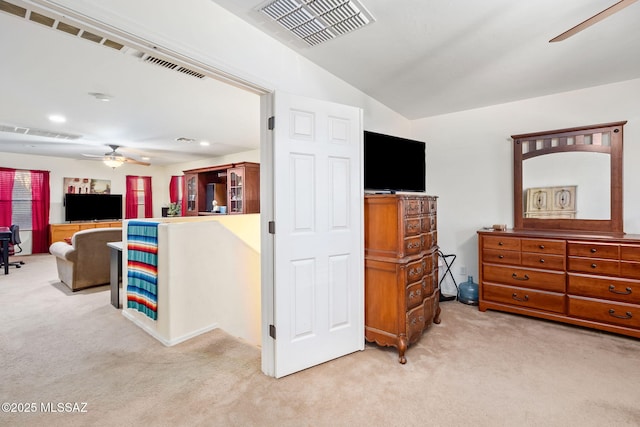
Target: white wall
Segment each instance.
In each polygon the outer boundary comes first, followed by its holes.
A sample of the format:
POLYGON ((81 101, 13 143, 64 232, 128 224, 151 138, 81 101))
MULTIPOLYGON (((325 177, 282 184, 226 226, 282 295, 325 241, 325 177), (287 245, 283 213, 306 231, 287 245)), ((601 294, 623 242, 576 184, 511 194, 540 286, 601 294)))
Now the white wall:
MULTIPOLYGON (((162 167, 156 166, 124 165, 116 169, 112 169, 96 161, 81 160, 9 153, 3 153, 0 157, 0 167, 33 170, 45 170, 50 171, 50 223, 60 223, 64 221, 63 195, 64 197, 63 182, 64 177, 75 177, 111 180, 111 193, 125 195, 126 185, 126 175, 152 176, 153 208, 154 217, 161 217, 161 208, 169 203, 169 183, 172 175, 182 175, 182 171, 195 168, 245 161, 259 162, 259 149, 243 153, 162 167)), ((22 240, 27 244, 28 234, 24 238, 21 231, 22 240)), ((23 246, 26 252, 27 247, 23 246)))
POLYGON ((481 227, 499 223, 513 226, 513 153, 510 135, 627 120, 624 133, 624 232, 629 233, 640 233, 640 197, 636 183, 640 181, 640 169, 637 165, 640 151, 640 79, 608 85, 417 120, 412 122, 412 137, 427 142, 427 193, 438 196, 438 239, 443 252, 458 254, 454 267, 458 282, 467 277, 459 273, 463 265, 476 281, 478 272, 476 231, 481 227))

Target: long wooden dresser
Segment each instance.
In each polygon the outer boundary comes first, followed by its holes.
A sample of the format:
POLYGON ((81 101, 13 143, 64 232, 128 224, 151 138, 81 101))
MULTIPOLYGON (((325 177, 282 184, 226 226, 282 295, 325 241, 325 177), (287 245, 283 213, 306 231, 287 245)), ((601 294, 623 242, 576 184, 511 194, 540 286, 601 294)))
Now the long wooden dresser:
POLYGON ((511 231, 483 231, 478 232, 480 276, 479 309, 483 311, 490 309, 511 312, 593 328, 640 338, 640 235, 628 235, 621 237, 593 236, 563 232, 511 231))
POLYGON ((440 323, 438 276, 437 215, 437 197, 419 195, 371 194, 365 196, 364 210, 365 226, 365 339, 383 346, 395 346, 398 350, 400 363, 406 363, 405 352, 410 344, 416 342, 431 323, 440 323))

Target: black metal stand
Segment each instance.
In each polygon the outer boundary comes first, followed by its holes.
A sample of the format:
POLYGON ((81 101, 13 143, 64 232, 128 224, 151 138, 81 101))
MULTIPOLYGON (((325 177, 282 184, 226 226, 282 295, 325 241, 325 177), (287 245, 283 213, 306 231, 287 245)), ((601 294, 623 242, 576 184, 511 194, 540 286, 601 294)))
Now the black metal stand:
POLYGON ((448 274, 452 280, 454 285, 456 288, 456 295, 450 296, 446 296, 440 293, 439 301, 449 301, 457 299, 458 291, 458 286, 454 276, 451 269, 456 258, 456 254, 445 254, 439 250, 438 252, 439 256, 443 261, 446 267, 445 273, 442 276, 439 282, 439 288, 442 289, 441 286, 447 275, 448 274))

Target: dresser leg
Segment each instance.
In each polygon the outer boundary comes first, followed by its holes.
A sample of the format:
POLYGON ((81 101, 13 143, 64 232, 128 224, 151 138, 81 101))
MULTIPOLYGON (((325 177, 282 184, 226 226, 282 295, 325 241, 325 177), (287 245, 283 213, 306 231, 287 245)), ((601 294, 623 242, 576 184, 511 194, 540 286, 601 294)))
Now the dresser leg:
POLYGON ((441 309, 439 305, 437 307, 436 313, 433 319, 433 323, 436 324, 440 324, 441 322, 440 316, 441 312, 441 309))
POLYGON ((406 363, 405 353, 407 349, 407 341, 406 336, 402 335, 398 337, 397 344, 397 345, 399 356, 399 363, 404 364, 406 363))

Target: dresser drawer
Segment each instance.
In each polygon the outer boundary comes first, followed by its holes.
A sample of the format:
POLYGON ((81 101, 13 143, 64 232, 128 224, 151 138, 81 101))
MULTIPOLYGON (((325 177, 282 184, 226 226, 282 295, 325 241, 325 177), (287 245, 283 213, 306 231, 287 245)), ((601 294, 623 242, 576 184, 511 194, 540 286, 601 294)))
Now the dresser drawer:
POLYGON ((434 318, 438 308, 439 292, 429 297, 425 298, 423 306, 424 310, 425 327, 429 326, 434 318))
POLYGON ((490 284, 483 284, 483 298, 490 301, 507 304, 561 313, 565 312, 565 298, 564 294, 534 290, 527 288, 523 288, 490 284))
POLYGON ((423 292, 425 277, 421 281, 408 286, 406 289, 406 298, 407 308, 411 309, 417 306, 423 302, 424 296, 423 292))
POLYGON ((424 199, 423 209, 423 213, 428 214, 436 214, 437 212, 437 200, 434 198, 429 198, 425 200, 424 199))
POLYGON ((404 239, 404 256, 414 255, 419 254, 422 250, 422 237, 420 235, 404 239))
POLYGON ((424 258, 421 259, 408 264, 406 268, 406 277, 407 283, 404 285, 408 285, 421 280, 426 271, 426 264, 424 258))
POLYGON ((640 246, 636 245, 620 245, 620 259, 628 261, 635 261, 640 262, 640 246))
POLYGON ((623 302, 640 304, 640 281, 635 281, 620 279, 581 275, 568 274, 568 293, 588 297, 599 298, 609 300, 614 300, 623 302))
POLYGON ((566 252, 566 246, 565 241, 552 240, 548 239, 532 239, 523 238, 521 241, 521 248, 522 252, 531 252, 545 254, 551 254, 560 255, 564 256, 566 252))
POLYGON ((406 316, 407 328, 407 336, 410 343, 415 342, 419 338, 422 333, 425 324, 424 309, 424 303, 423 303, 407 312, 406 316))
POLYGON ((640 328, 640 306, 636 305, 616 302, 611 302, 574 296, 569 296, 569 315, 572 316, 582 318, 614 324, 635 328, 640 328))
POLYGON ((565 292, 566 287, 565 282, 566 281, 564 272, 549 271, 526 269, 509 266, 503 266, 483 264, 483 282, 490 282, 504 284, 550 291, 565 292))
POLYGON ((506 250, 519 251, 521 246, 519 238, 508 237, 498 236, 485 236, 483 239, 483 249, 499 249, 506 250))
POLYGON ((423 292, 423 296, 427 296, 432 295, 434 291, 438 288, 438 273, 437 269, 436 269, 424 277, 422 282, 423 292))
POLYGON ((570 256, 602 258, 607 259, 619 259, 619 245, 615 244, 598 243, 588 242, 582 242, 568 241, 568 255, 570 256))
POLYGON ((624 277, 635 278, 640 279, 640 262, 620 261, 620 276, 624 277))
POLYGON ((540 254, 536 253, 527 253, 523 252, 521 255, 521 264, 524 266, 539 268, 558 270, 565 270, 565 256, 561 255, 540 254))
POLYGON ((612 260, 591 258, 569 257, 568 262, 568 270, 572 271, 581 272, 592 274, 612 275, 619 276, 619 262, 612 260))
POLYGON ((437 219, 436 215, 426 215, 428 216, 424 216, 421 220, 421 229, 423 233, 427 232, 434 231, 437 229, 437 219))
POLYGON ((404 215, 405 217, 412 216, 418 216, 422 213, 421 204, 421 200, 412 198, 404 200, 403 205, 404 215))
POLYGON ((521 253, 518 251, 510 251, 498 249, 484 249, 483 252, 483 262, 505 264, 516 265, 520 265, 521 261, 521 253))
POLYGON ((422 235, 421 240, 422 238, 422 250, 427 251, 431 249, 433 247, 437 245, 436 238, 436 233, 434 232, 429 232, 431 233, 426 233, 422 235))
POLYGON ((405 237, 413 236, 421 234, 421 218, 408 218, 404 220, 404 233, 405 237))

